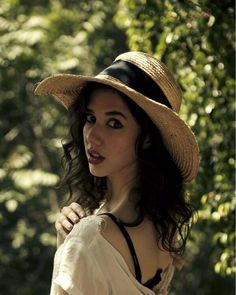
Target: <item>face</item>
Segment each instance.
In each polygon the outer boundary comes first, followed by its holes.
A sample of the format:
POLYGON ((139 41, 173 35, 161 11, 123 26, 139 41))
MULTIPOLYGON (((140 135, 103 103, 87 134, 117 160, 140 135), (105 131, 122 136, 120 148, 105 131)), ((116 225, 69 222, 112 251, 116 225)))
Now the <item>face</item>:
POLYGON ((98 89, 92 93, 87 107, 86 120, 83 130, 84 143, 89 166, 90 173, 95 176, 100 177, 107 177, 111 179, 114 177, 123 177, 127 178, 134 177, 137 172, 137 156, 135 150, 135 144, 141 129, 130 112, 128 107, 119 94, 109 89, 98 89))

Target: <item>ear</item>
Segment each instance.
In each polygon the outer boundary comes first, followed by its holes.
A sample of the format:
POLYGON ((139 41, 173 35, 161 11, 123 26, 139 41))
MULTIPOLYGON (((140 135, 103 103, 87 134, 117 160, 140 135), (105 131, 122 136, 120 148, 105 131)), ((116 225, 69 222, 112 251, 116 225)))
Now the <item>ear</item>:
POLYGON ((148 137, 147 135, 143 143, 143 149, 146 149, 150 147, 151 145, 151 138, 148 134, 148 137))

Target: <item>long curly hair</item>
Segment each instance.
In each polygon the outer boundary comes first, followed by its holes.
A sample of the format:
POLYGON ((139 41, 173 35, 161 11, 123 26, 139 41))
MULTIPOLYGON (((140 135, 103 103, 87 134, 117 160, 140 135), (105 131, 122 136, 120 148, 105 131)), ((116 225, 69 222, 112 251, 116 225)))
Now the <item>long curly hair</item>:
MULTIPOLYGON (((61 186, 67 185, 69 189, 69 197, 67 204, 73 201, 77 202, 89 214, 93 214, 93 212, 105 199, 107 189, 106 178, 93 176, 90 172, 85 152, 83 137, 83 128, 86 120, 85 115, 87 106, 92 92, 97 89, 111 89, 120 95, 127 105, 131 113, 141 128, 141 132, 136 142, 136 151, 139 162, 139 180, 131 192, 139 194, 136 206, 142 214, 147 215, 154 225, 158 236, 162 246, 165 250, 179 254, 183 254, 190 231, 192 216, 194 212, 194 208, 186 200, 184 191, 183 180, 180 172, 164 144, 160 133, 158 129, 144 111, 134 102, 124 94, 107 85, 101 84, 94 82, 89 82, 82 90, 77 101, 69 108, 70 132, 70 139, 63 143, 64 154, 63 158, 65 166, 65 173, 61 180, 61 186), (150 143, 148 148, 144 148, 144 142, 148 136, 150 143)), ((160 94, 158 102, 166 103, 160 94)))

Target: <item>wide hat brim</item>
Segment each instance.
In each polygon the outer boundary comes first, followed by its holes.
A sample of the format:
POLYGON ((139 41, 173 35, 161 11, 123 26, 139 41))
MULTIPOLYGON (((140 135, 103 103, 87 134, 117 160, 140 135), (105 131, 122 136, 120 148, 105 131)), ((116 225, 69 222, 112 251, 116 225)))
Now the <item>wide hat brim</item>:
POLYGON ((67 109, 77 101, 82 88, 89 82, 97 82, 111 86, 125 94, 129 97, 148 114, 161 133, 164 143, 180 171, 184 181, 188 182, 195 178, 197 174, 199 166, 199 151, 197 142, 195 137, 189 126, 181 119, 177 113, 160 103, 154 101, 145 96, 124 84, 120 80, 108 75, 87 76, 67 74, 60 74, 46 78, 38 84, 34 90, 35 94, 40 96, 51 95, 63 105, 67 109))

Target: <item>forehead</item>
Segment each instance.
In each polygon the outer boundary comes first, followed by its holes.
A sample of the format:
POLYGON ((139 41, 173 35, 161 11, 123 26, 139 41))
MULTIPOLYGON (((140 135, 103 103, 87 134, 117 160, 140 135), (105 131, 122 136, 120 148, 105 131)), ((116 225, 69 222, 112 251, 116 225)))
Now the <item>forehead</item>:
POLYGON ((88 108, 95 108, 93 107, 104 109, 117 109, 122 110, 126 112, 130 112, 128 107, 123 98, 118 92, 112 89, 106 88, 100 88, 102 89, 97 89, 93 90, 90 96, 88 104, 88 108))

